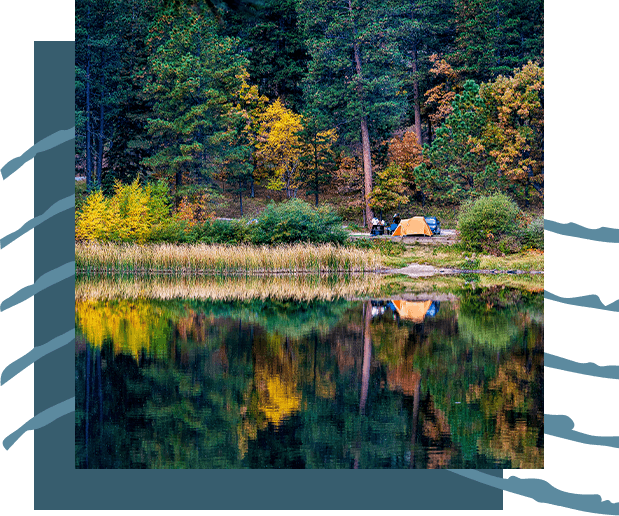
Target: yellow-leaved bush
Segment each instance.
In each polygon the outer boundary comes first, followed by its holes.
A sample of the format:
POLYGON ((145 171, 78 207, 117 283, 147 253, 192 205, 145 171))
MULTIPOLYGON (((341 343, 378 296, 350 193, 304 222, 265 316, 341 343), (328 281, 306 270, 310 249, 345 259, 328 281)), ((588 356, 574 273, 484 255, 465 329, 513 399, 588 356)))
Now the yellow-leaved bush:
POLYGON ((132 184, 115 183, 113 196, 106 198, 101 191, 96 191, 90 194, 86 200, 81 211, 76 218, 76 240, 90 240, 144 243, 154 225, 164 222, 169 216, 169 203, 167 193, 167 186, 164 182, 142 186, 137 178, 132 184))
POLYGON ((84 203, 81 212, 76 215, 76 219, 75 236, 76 240, 105 240, 106 229, 108 225, 109 212, 108 207, 108 201, 99 189, 89 195, 84 203))

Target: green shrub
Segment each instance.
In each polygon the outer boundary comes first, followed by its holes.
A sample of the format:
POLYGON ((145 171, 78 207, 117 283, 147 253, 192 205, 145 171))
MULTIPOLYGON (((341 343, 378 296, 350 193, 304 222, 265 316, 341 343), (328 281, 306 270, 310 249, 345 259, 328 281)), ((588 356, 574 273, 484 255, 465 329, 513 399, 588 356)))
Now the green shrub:
POLYGON ((342 220, 331 207, 323 206, 316 208, 298 198, 276 205, 271 202, 258 218, 256 223, 251 225, 252 231, 252 242, 256 244, 282 244, 298 242, 327 243, 343 244, 347 238, 347 233, 341 226, 342 220))
POLYGON ((243 219, 229 221, 216 219, 206 221, 201 224, 196 224, 189 232, 187 238, 189 243, 200 243, 234 244, 247 243, 251 241, 252 231, 250 226, 247 221, 243 219))
POLYGON ((503 194, 497 194, 464 203, 461 208, 458 223, 458 230, 460 234, 460 240, 465 247, 473 250, 493 253, 500 252, 515 252, 518 245, 519 222, 522 215, 520 210, 510 198, 503 194))
POLYGON ((189 229, 188 223, 175 217, 170 217, 168 220, 162 221, 152 226, 147 238, 147 242, 152 243, 188 243, 187 236, 189 229))
POLYGON ((544 222, 543 217, 538 217, 532 221, 529 225, 522 230, 521 238, 522 246, 531 249, 544 249, 544 222))

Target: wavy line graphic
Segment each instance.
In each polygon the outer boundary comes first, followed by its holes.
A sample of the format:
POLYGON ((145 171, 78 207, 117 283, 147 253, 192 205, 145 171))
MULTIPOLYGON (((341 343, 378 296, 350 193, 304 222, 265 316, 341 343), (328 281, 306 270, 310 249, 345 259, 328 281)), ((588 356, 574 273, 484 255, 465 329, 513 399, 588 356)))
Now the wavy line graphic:
POLYGON ((57 337, 42 345, 34 347, 32 350, 9 365, 4 369, 0 378, 0 385, 3 385, 39 359, 54 351, 72 343, 75 341, 75 330, 73 329, 57 337))
POLYGON ((619 243, 619 229, 604 227, 596 229, 589 229, 574 223, 560 223, 550 220, 544 219, 544 229, 562 235, 595 241, 611 243, 619 243))
POLYGON ((41 412, 32 418, 18 429, 5 438, 3 442, 3 446, 7 450, 26 432, 30 430, 35 430, 43 427, 53 422, 57 419, 65 415, 75 411, 75 397, 74 397, 51 407, 41 412))
POLYGON ((0 311, 3 311, 24 301, 33 296, 37 293, 63 280, 75 275, 75 262, 72 261, 44 274, 32 285, 25 287, 3 301, 0 305, 0 311))
POLYGON ((492 476, 477 470, 448 470, 453 473, 490 486, 530 498, 540 503, 544 503, 577 510, 596 514, 619 515, 619 503, 613 503, 609 501, 603 501, 600 495, 595 494, 587 495, 571 493, 559 490, 546 481, 539 479, 524 479, 512 476, 507 479, 492 476))
POLYGON ((29 231, 50 218, 64 211, 72 209, 75 207, 75 195, 71 195, 55 203, 46 211, 42 214, 28 221, 19 229, 1 239, 0 240, 0 249, 5 247, 29 231))
POLYGON ((572 430, 575 425, 573 421, 570 417, 563 415, 558 415, 544 414, 544 433, 575 442, 591 445, 619 448, 619 436, 595 436, 572 430))
POLYGON ((75 127, 65 130, 61 130, 54 133, 41 140, 31 147, 22 155, 11 160, 0 169, 3 179, 5 180, 27 162, 37 154, 51 149, 75 138, 75 127))
POLYGON ((565 298, 556 295, 544 289, 544 298, 566 304, 583 307, 587 307, 609 311, 619 312, 619 300, 613 302, 608 305, 603 304, 597 295, 590 295, 571 298, 565 298))
POLYGON ((544 357, 544 366, 560 370, 594 377, 614 379, 619 379, 619 366, 614 365, 604 366, 600 366, 594 363, 582 363, 576 362, 557 356, 545 352, 544 357))

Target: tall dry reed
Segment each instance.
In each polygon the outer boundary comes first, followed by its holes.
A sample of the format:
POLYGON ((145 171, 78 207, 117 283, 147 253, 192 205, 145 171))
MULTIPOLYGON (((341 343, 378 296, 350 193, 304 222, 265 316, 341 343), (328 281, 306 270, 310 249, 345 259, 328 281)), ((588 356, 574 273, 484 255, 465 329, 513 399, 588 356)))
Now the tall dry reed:
POLYGON ((372 251, 335 246, 330 244, 318 245, 298 244, 273 247, 245 245, 179 245, 167 244, 145 245, 102 243, 76 243, 76 268, 81 272, 116 273, 165 272, 190 274, 203 273, 235 274, 244 273, 277 273, 284 272, 307 273, 360 272, 377 271, 382 265, 378 255, 372 251))

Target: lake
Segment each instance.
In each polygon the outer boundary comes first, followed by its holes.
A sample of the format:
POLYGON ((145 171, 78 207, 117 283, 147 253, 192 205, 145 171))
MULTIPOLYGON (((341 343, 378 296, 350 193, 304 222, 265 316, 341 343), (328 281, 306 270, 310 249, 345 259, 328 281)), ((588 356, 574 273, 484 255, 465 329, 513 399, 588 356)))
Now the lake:
POLYGON ((413 293, 392 293, 374 288, 378 281, 371 278, 257 278, 172 278, 152 280, 76 278, 76 468, 375 468, 543 468, 543 293, 512 288, 463 284, 457 288, 413 293))

